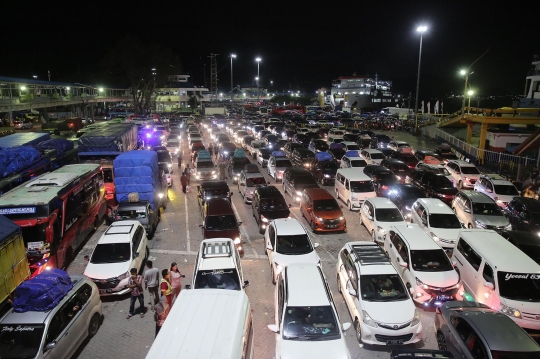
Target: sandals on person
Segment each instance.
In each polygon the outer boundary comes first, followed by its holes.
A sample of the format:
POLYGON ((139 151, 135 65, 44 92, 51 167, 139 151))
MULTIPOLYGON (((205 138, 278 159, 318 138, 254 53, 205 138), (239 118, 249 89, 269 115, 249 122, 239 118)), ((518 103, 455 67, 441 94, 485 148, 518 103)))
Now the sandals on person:
POLYGON ((126 316, 126 319, 130 319, 132 316, 133 315, 129 314, 126 316))
POLYGON ((143 313, 141 313, 140 316, 142 318, 144 318, 145 314, 143 313))

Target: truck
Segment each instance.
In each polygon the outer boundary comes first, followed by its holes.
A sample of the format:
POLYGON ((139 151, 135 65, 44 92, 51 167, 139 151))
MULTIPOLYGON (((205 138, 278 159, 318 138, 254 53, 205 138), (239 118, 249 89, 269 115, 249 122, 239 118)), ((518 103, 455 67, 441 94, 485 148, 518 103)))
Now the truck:
POLYGON ((227 115, 228 113, 226 107, 206 107, 204 110, 204 114, 207 116, 214 115, 227 115))
POLYGON ((143 150, 133 150, 118 155, 113 161, 114 183, 116 190, 116 200, 121 205, 126 202, 135 203, 143 201, 148 201, 153 211, 159 212, 160 208, 166 209, 168 198, 168 188, 165 174, 159 169, 157 153, 155 151, 143 150))
POLYGON ((23 240, 21 228, 10 220, 0 214, 0 257, 2 261, 2 265, 0 265, 0 303, 2 303, 9 297, 16 287, 30 276, 30 271, 27 259, 24 241, 23 240))
POLYGON ((107 202, 111 206, 116 205, 115 200, 115 189, 114 182, 113 161, 117 156, 125 152, 137 149, 138 145, 138 134, 137 125, 128 123, 108 122, 84 133, 78 140, 78 155, 80 163, 92 163, 101 164, 103 171, 107 202))

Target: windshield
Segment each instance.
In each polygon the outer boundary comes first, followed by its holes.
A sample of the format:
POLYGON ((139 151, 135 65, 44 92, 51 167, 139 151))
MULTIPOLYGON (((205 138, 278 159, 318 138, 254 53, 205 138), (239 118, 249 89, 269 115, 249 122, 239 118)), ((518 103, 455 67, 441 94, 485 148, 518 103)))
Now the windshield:
POLYGON ((500 296, 511 300, 537 302, 540 302, 540 276, 537 272, 532 274, 526 273, 497 272, 499 291, 500 296))
POLYGON ((333 311, 331 306, 307 307, 292 307, 288 306, 285 311, 283 326, 283 338, 286 340, 332 340, 341 338, 340 331, 333 311))
POLYGON ((350 184, 350 188, 351 192, 355 193, 364 192, 374 192, 375 190, 372 181, 351 181, 350 184))
POLYGON ((278 210, 282 210, 287 208, 287 206, 283 198, 277 197, 273 198, 265 198, 261 199, 260 204, 262 210, 267 211, 278 210))
POLYGON ((445 271, 449 271, 453 269, 453 268, 445 252, 441 249, 436 249, 432 250, 411 250, 411 256, 412 268, 417 271, 436 272, 445 271))
POLYGON ((435 176, 431 181, 436 187, 441 188, 453 187, 453 183, 447 178, 443 176, 435 176))
POLYGON ((473 203, 472 208, 473 210, 473 214, 488 215, 495 215, 499 216, 503 215, 499 207, 496 203, 473 203))
POLYGON ((281 254, 290 255, 300 255, 309 253, 313 250, 307 234, 302 234, 300 235, 293 235, 283 236, 277 235, 276 252, 281 254))
POLYGON ((351 163, 351 167, 366 167, 367 165, 366 161, 364 160, 352 160, 351 163))
POLYGON ((430 214, 429 217, 429 221, 430 227, 436 228, 453 229, 458 229, 462 228, 461 224, 455 214, 430 214))
POLYGON ((419 188, 415 187, 406 187, 401 190, 401 195, 403 200, 416 200, 419 198, 424 198, 425 196, 425 192, 419 188))
POLYGON ((127 210, 128 209, 121 210, 116 213, 117 217, 120 217, 121 220, 140 219, 146 218, 146 212, 145 208, 139 208, 141 209, 137 209, 127 210))
POLYGON ((318 211, 329 211, 340 210, 340 208, 336 200, 334 199, 325 199, 323 200, 317 200, 313 201, 313 205, 315 210, 318 211))
POLYGON ((404 221, 403 217, 400 212, 397 208, 381 208, 375 210, 375 216, 377 221, 384 222, 395 222, 404 221))
POLYGON ((386 157, 385 158, 384 154, 380 153, 370 153, 371 160, 372 159, 385 159, 386 157))
POLYGON ((44 333, 44 324, 10 324, 8 325, 0 325, 0 351, 2 359, 17 359, 34 358, 38 353, 44 333))
POLYGON ((240 279, 236 268, 232 268, 228 269, 208 270, 198 270, 195 280, 194 289, 216 289, 239 290, 241 289, 240 283, 240 279))
POLYGON ((213 168, 215 167, 213 162, 210 160, 206 160, 204 161, 197 161, 196 164, 198 169, 203 168, 213 168))
POLYGON ((395 164, 392 164, 390 169, 395 173, 396 172, 401 172, 408 171, 409 169, 407 165, 403 163, 399 163, 395 164))
POLYGON ((508 195, 519 196, 519 194, 516 188, 512 185, 496 185, 494 186, 495 190, 495 193, 501 195, 508 195))
POLYGON ((95 248, 90 259, 90 263, 96 264, 125 262, 131 259, 131 252, 130 243, 107 243, 103 244, 98 244, 95 248))
POLYGON ((248 178, 246 181, 246 186, 249 187, 253 187, 257 185, 265 185, 266 183, 266 181, 264 177, 257 177, 255 178, 248 178))
POLYGON ((292 167, 290 160, 286 159, 282 160, 276 160, 276 167, 292 167))
POLYGON ((219 215, 215 216, 207 216, 206 221, 205 228, 208 230, 223 230, 236 229, 237 225, 236 218, 232 215, 219 215))
POLYGON ((480 174, 480 171, 475 167, 461 167, 461 173, 466 174, 480 174))
POLYGON ((360 278, 360 289, 363 300, 377 302, 382 302, 404 300, 409 298, 401 280, 397 274, 386 274, 384 275, 362 275, 360 278))
POLYGON ((158 152, 157 154, 158 158, 158 162, 171 162, 171 158, 169 153, 168 150, 165 154, 165 152, 162 153, 158 152))
POLYGON ((377 180, 386 182, 391 181, 395 181, 396 179, 395 175, 393 173, 389 172, 380 172, 375 175, 377 179, 377 180))
POLYGON ((271 152, 271 150, 261 150, 259 151, 260 153, 262 158, 265 159, 269 159, 271 152))
POLYGON ((266 144, 263 142, 252 142, 251 144, 252 148, 258 149, 259 148, 265 147, 266 144))
POLYGON ((223 197, 228 196, 229 190, 228 186, 227 188, 207 189, 204 190, 204 198, 207 199, 217 197, 223 197))
POLYGON ((313 177, 309 176, 296 176, 294 179, 294 183, 295 187, 297 185, 314 184, 317 184, 316 180, 313 177))
POLYGON ((354 150, 359 150, 361 149, 360 146, 356 145, 347 145, 346 148, 347 146, 347 151, 354 150))

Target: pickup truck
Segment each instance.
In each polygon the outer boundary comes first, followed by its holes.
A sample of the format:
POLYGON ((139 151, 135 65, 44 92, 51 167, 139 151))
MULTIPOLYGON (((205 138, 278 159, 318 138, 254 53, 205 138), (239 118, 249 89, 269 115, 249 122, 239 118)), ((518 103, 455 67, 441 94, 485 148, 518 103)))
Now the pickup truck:
POLYGON ((115 221, 126 220, 138 220, 145 229, 148 236, 153 237, 160 219, 160 211, 154 211, 151 207, 149 201, 141 201, 137 202, 121 202, 116 210, 114 219, 115 221))

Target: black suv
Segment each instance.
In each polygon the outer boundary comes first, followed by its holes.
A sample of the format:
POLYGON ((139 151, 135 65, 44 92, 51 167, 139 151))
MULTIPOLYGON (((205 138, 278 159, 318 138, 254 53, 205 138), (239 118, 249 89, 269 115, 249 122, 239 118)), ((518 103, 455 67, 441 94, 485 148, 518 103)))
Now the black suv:
POLYGON ((323 185, 333 185, 337 171, 339 167, 335 160, 325 161, 316 161, 315 159, 312 163, 310 170, 311 173, 314 178, 323 185))
POLYGON ((540 238, 536 232, 529 232, 512 230, 510 231, 503 231, 498 233, 503 237, 520 249, 523 252, 537 263, 540 264, 540 238))
POLYGON ((232 194, 226 181, 206 181, 197 186, 198 203, 201 208, 208 199, 215 198, 230 198, 232 194))
POLYGON ((411 175, 410 182, 414 185, 424 190, 427 197, 437 198, 444 202, 450 206, 454 198, 458 191, 453 185, 453 184, 444 174, 431 172, 422 170, 415 170, 411 175))
POLYGON ((532 198, 518 197, 514 197, 508 204, 508 205, 503 211, 503 212, 510 222, 513 230, 532 232, 536 233, 540 231, 540 202, 532 198))
POLYGON ((303 144, 301 145, 306 148, 308 147, 311 140, 311 138, 305 134, 297 134, 293 136, 292 141, 295 143, 303 144))
POLYGON ((303 146, 301 143, 289 142, 284 146, 284 148, 283 150, 289 159, 292 159, 292 156, 295 149, 299 148, 303 148, 303 146))
POLYGON ((388 195, 388 199, 392 201, 398 208, 401 212, 404 218, 408 221, 411 219, 411 211, 413 203, 419 198, 424 198, 425 194, 423 190, 411 184, 396 184, 390 188, 388 195))
POLYGON ((377 165, 369 165, 364 168, 364 173, 370 177, 374 183, 377 195, 386 197, 391 187, 398 183, 397 177, 392 173, 392 171, 385 167, 377 165))
POLYGON ((297 148, 293 151, 291 161, 292 162, 294 166, 304 167, 309 168, 314 158, 314 153, 309 150, 310 149, 304 148, 297 148))
POLYGON ((387 135, 381 134, 376 134, 372 136, 371 137, 371 148, 376 149, 382 148, 386 148, 391 140, 387 135))
POLYGON ((400 183, 404 183, 406 176, 410 174, 410 170, 408 166, 403 161, 393 158, 387 158, 381 161, 381 166, 385 167, 389 169, 393 172, 397 179, 400 183))
POLYGON ((251 163, 247 157, 240 158, 232 156, 229 160, 227 164, 228 173, 229 177, 233 180, 233 184, 237 184, 239 179, 240 173, 244 168, 244 166, 251 163))
POLYGON ((294 202, 300 202, 300 193, 306 188, 317 188, 319 187, 317 183, 309 171, 303 168, 297 167, 289 167, 284 170, 283 176, 283 189, 285 193, 289 193, 294 200, 294 202))
POLYGON ((277 188, 273 186, 257 186, 253 194, 252 205, 252 209, 253 215, 259 227, 259 233, 264 233, 266 227, 271 220, 282 218, 287 218, 290 214, 289 205, 287 205, 283 196, 277 188))
POLYGON ((410 169, 414 169, 418 163, 420 161, 411 153, 406 153, 399 151, 394 151, 389 157, 394 158, 402 161, 407 164, 407 165, 410 169))

